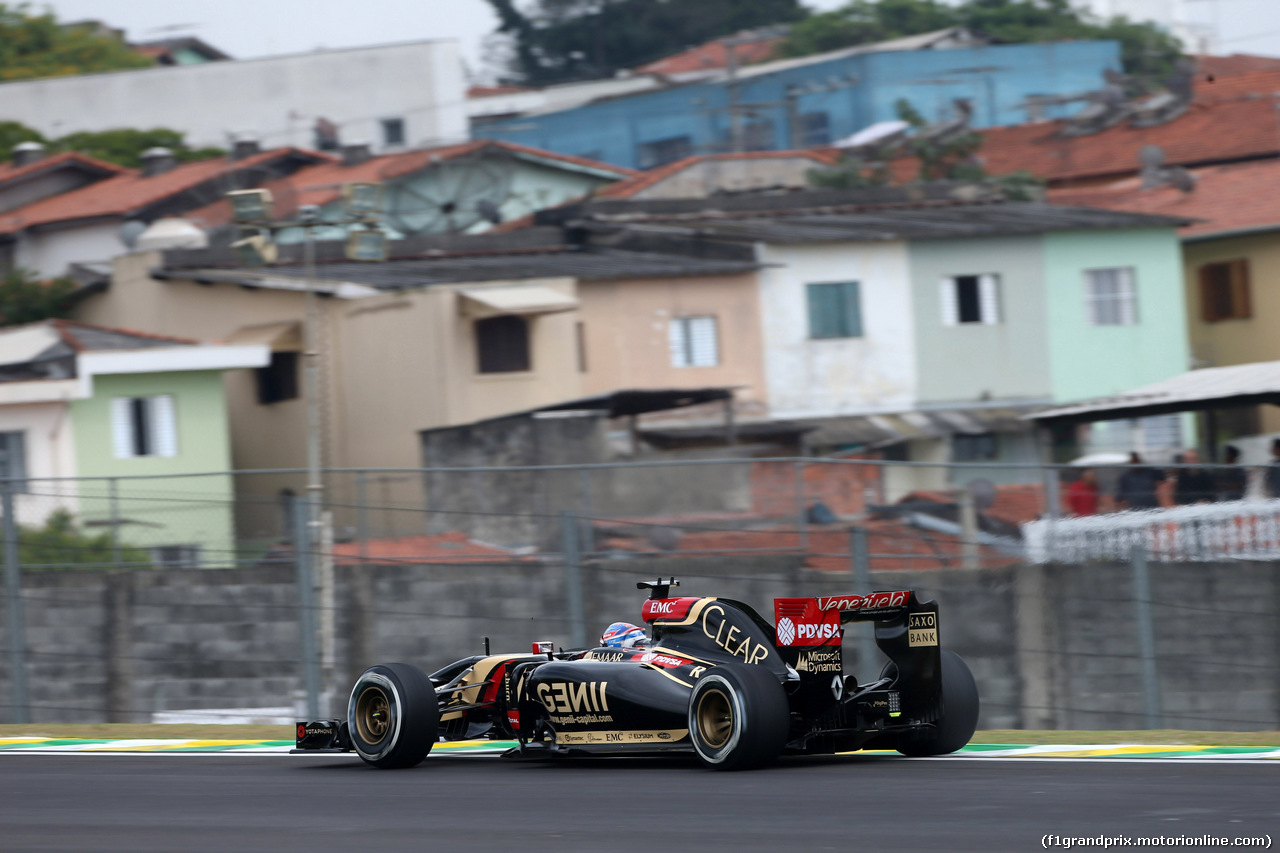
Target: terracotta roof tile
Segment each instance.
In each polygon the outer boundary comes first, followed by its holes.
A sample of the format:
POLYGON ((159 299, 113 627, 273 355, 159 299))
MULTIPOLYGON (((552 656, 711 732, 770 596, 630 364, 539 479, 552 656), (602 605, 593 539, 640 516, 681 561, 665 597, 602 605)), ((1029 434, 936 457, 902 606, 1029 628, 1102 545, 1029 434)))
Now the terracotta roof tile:
POLYGON ((357 542, 340 543, 333 546, 332 552, 336 562, 344 564, 360 563, 366 553, 369 563, 427 563, 452 562, 462 558, 472 561, 482 558, 507 561, 514 557, 511 550, 472 540, 463 532, 454 531, 436 535, 425 535, 380 539, 370 539, 363 543, 357 542))
MULTIPOLYGON (((963 550, 958 536, 919 529, 897 520, 866 522, 871 570, 923 570, 959 567, 963 550)), ((675 545, 676 552, 715 552, 719 557, 767 553, 802 552, 802 543, 797 530, 778 528, 756 528, 743 530, 689 531, 680 535, 675 545)), ((804 563, 807 568, 841 573, 850 571, 850 534, 846 526, 832 526, 808 528, 803 543, 804 563)), ((643 553, 660 553, 661 549, 641 538, 614 536, 601 543, 605 549, 643 553)), ((978 557, 984 567, 1013 565, 1020 561, 1017 557, 980 545, 978 557)))
MULTIPOLYGON (((637 74, 674 74, 725 68, 729 60, 729 49, 725 39, 719 39, 649 63, 634 69, 637 74)), ((757 63, 771 59, 778 44, 783 40, 784 36, 774 36, 736 45, 734 52, 738 63, 742 65, 757 63)))
POLYGON ((120 174, 131 171, 124 167, 94 158, 78 152, 64 152, 44 157, 22 166, 14 166, 12 162, 0 163, 0 185, 43 172, 75 165, 107 175, 120 174))
POLYGON ((1185 192, 1168 185, 1144 190, 1139 177, 1131 177, 1108 185, 1050 190, 1049 200, 1056 203, 1192 218, 1203 221, 1178 229, 1183 238, 1252 229, 1280 229, 1280 163, 1280 159, 1273 158, 1190 170, 1196 181, 1193 191, 1185 192))
POLYGON ((324 155, 293 148, 277 148, 236 161, 220 158, 177 165, 162 174, 148 177, 136 170, 127 169, 112 177, 73 191, 50 197, 0 215, 0 233, 11 233, 31 227, 75 220, 126 216, 159 202, 195 188, 209 181, 291 156, 323 160, 324 155))
POLYGON ((1233 54, 1225 56, 1198 55, 1194 57, 1198 70, 1204 75, 1225 76, 1257 71, 1280 70, 1280 58, 1247 54, 1233 54))
POLYGON ((1191 166, 1280 155, 1280 128, 1276 108, 1271 98, 1251 98, 1235 100, 1193 102, 1187 113, 1170 122, 1145 129, 1120 125, 1096 134, 1076 137, 1059 136, 1060 121, 987 129, 978 155, 992 175, 1024 169, 1052 182, 1095 180, 1135 173, 1139 167, 1138 153, 1146 145, 1158 145, 1164 150, 1166 164, 1191 166))
POLYGON ((503 95, 516 94, 535 90, 530 87, 517 85, 506 85, 484 86, 476 85, 468 88, 466 95, 469 98, 478 98, 503 95))
POLYGON ((1273 68, 1230 75, 1208 77, 1198 74, 1194 84, 1194 99, 1198 102, 1206 103, 1233 100, 1246 100, 1252 98, 1271 98, 1280 92, 1280 60, 1277 60, 1277 66, 1273 68))

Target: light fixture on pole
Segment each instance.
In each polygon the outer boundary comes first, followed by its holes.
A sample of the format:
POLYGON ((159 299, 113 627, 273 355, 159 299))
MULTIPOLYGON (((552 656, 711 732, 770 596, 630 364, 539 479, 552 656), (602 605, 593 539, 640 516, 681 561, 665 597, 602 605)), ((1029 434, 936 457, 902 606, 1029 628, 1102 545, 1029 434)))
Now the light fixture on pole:
POLYGON ((322 450, 320 391, 320 366, 322 347, 318 299, 314 287, 317 279, 315 229, 337 227, 350 229, 345 242, 345 255, 352 260, 379 261, 387 259, 387 235, 377 227, 377 219, 382 210, 383 187, 376 183, 345 184, 341 192, 343 215, 335 218, 325 217, 319 205, 300 205, 294 221, 272 221, 272 195, 266 188, 228 192, 234 221, 241 227, 241 237, 231 244, 241 262, 249 266, 262 266, 277 261, 278 249, 271 236, 281 230, 301 228, 303 234, 305 294, 304 353, 304 390, 306 406, 306 457, 307 551, 320 557, 314 579, 318 599, 321 669, 320 685, 315 695, 308 695, 309 715, 313 718, 334 712, 332 708, 320 709, 320 696, 333 696, 336 652, 334 587, 331 555, 322 543, 332 542, 326 515, 323 511, 322 450))

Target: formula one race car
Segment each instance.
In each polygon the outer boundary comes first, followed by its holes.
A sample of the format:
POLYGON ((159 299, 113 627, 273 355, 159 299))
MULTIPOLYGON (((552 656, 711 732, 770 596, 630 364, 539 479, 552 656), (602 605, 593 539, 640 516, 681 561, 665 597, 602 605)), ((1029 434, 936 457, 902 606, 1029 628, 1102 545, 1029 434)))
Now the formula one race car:
POLYGON ((296 752, 353 750, 368 764, 382 768, 415 767, 438 741, 483 738, 518 742, 503 757, 524 759, 575 755, 693 752, 704 765, 722 770, 762 766, 785 754, 819 754, 864 749, 892 749, 911 756, 946 754, 965 746, 975 730, 979 711, 978 688, 962 658, 941 648, 937 604, 919 601, 910 590, 832 597, 774 599, 775 626, 744 603, 712 597, 668 597, 675 578, 636 584, 651 593, 641 612, 652 631, 652 643, 640 647, 555 651, 550 643, 534 643, 532 654, 475 655, 428 674, 403 662, 372 666, 358 678, 350 695, 347 719, 297 723, 296 752), (876 643, 890 659, 876 680, 863 684, 842 671, 842 623, 873 620, 876 643))

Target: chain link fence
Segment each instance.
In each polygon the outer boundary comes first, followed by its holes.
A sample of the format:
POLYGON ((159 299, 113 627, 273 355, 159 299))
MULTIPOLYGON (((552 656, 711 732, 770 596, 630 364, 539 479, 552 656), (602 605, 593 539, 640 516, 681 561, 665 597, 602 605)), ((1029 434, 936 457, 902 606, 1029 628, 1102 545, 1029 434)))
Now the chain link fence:
MULTIPOLYGON (((487 636, 496 650, 527 648, 531 639, 550 639, 566 647, 591 642, 605 623, 638 617, 637 579, 673 574, 685 581, 681 593, 732 597, 752 603, 771 619, 770 598, 914 587, 941 602, 944 643, 969 659, 984 694, 984 727, 1280 729, 1280 581, 1279 502, 1261 498, 1266 469, 1245 471, 1247 500, 1214 491, 1178 507, 1173 476, 1153 486, 1154 508, 1121 511, 1116 495, 1126 468, 1095 469, 1090 488, 1075 486, 1083 470, 1067 466, 933 465, 858 459, 732 459, 570 466, 325 471, 325 530, 309 530, 300 502, 307 492, 303 471, 225 472, 171 477, 25 481, 5 488, 5 595, 0 720, 49 722, 257 718, 340 712, 344 689, 364 666, 400 658, 430 669, 479 650, 487 636)), ((884 661, 859 631, 846 636, 845 667, 861 680, 872 680, 884 661)), ((1212 483, 1240 480, 1199 465, 1212 483)))

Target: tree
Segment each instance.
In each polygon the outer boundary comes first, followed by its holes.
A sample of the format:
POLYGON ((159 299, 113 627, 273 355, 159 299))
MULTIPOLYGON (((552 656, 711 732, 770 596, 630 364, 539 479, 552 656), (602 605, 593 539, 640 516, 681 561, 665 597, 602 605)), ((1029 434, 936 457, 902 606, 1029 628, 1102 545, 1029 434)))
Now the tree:
POLYGON ((141 154, 152 147, 164 147, 170 149, 179 163, 225 156, 226 150, 211 147, 192 149, 185 145, 183 132, 162 128, 154 128, 149 130, 119 129, 96 132, 80 132, 67 135, 54 141, 51 147, 59 151, 76 151, 99 159, 133 168, 141 166, 141 154))
MULTIPOLYGON (((71 512, 60 508, 49 515, 42 527, 21 526, 18 533, 19 561, 25 570, 44 569, 107 568, 116 561, 110 532, 91 535, 76 528, 71 512)), ((127 546, 119 546, 119 563, 132 566, 148 566, 152 563, 145 551, 127 546)))
POLYGON ((514 0, 488 0, 500 19, 499 32, 514 40, 514 61, 511 71, 530 86, 613 76, 619 70, 631 68, 741 30, 801 20, 807 13, 797 0, 573 0, 533 0, 523 12, 514 0))
POLYGON ((52 318, 62 318, 68 316, 70 295, 76 289, 73 281, 64 278, 45 281, 39 280, 25 270, 17 269, 0 278, 0 326, 20 325, 52 318))
POLYGON ((779 47, 779 56, 796 57, 836 50, 846 47, 941 29, 957 25, 955 9, 932 0, 853 0, 837 10, 813 15, 795 24, 779 47))
POLYGON ((147 67, 153 65, 153 60, 132 50, 121 40, 110 35, 103 35, 88 27, 60 25, 52 14, 32 15, 28 3, 13 5, 0 3, 0 82, 147 67))
POLYGON ((906 99, 899 99, 895 106, 898 117, 912 128, 912 135, 868 151, 847 153, 836 166, 806 173, 810 185, 834 189, 852 189, 892 184, 889 164, 895 160, 912 156, 920 166, 913 182, 962 181, 984 184, 998 189, 1006 199, 1013 201, 1031 201, 1042 197, 1043 182, 1028 172, 1020 171, 998 176, 990 176, 976 156, 983 140, 981 133, 969 130, 965 121, 957 121, 950 127, 929 126, 919 112, 906 99))
POLYGON ((186 145, 183 132, 162 128, 155 128, 148 130, 118 129, 96 132, 77 132, 50 141, 36 130, 16 122, 0 122, 0 162, 10 159, 14 145, 26 141, 42 142, 52 152, 75 151, 106 161, 133 168, 140 166, 142 153, 152 147, 168 147, 180 163, 226 156, 226 150, 214 147, 191 148, 186 145))
POLYGON ((887 39, 919 34, 951 26, 962 26, 1002 43, 1024 43, 1082 39, 1115 40, 1120 43, 1123 66, 1128 73, 1153 79, 1168 75, 1182 52, 1178 40, 1152 23, 1138 23, 1119 16, 1108 21, 1095 20, 1072 6, 1068 0, 967 0, 954 6, 931 0, 853 0, 836 11, 815 15, 795 25, 778 49, 781 56, 800 56, 887 39))
POLYGON ((46 140, 41 133, 18 122, 12 121, 0 121, 0 161, 10 159, 14 146, 24 142, 33 141, 48 144, 46 140))

